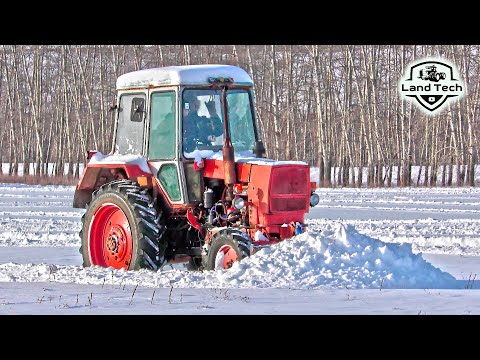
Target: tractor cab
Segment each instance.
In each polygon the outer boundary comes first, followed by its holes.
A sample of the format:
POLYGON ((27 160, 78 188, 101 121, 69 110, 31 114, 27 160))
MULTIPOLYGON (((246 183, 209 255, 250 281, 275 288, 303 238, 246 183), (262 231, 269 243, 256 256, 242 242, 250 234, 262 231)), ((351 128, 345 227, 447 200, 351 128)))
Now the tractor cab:
POLYGON ((195 65, 168 67, 136 71, 120 76, 117 81, 118 101, 116 126, 112 154, 122 154, 143 155, 147 160, 152 172, 156 177, 169 205, 184 205, 203 201, 203 175, 197 170, 198 164, 203 165, 203 158, 214 157, 222 158, 222 148, 228 137, 237 157, 251 157, 262 156, 262 144, 259 135, 253 102, 252 79, 242 68, 226 65, 195 65))

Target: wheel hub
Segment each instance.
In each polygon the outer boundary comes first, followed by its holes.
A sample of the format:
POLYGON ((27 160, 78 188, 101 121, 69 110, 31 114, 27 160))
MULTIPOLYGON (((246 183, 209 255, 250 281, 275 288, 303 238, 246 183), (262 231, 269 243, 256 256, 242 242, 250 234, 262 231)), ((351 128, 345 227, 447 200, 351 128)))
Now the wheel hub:
POLYGON ((107 249, 110 253, 112 255, 116 254, 118 251, 119 244, 118 246, 118 240, 115 234, 112 234, 108 236, 106 243, 106 247, 107 249))
POLYGON ((122 209, 115 205, 111 204, 106 204, 98 209, 91 228, 90 237, 90 246, 92 254, 92 260, 93 264, 107 267, 111 266, 117 269, 128 269, 131 261, 133 244, 132 243, 132 236, 130 226, 125 214, 122 209))
POLYGON ((215 268, 218 269, 230 269, 237 260, 238 262, 238 257, 236 252, 232 247, 228 245, 225 245, 221 247, 217 253, 215 261, 215 268))
POLYGON ((117 224, 113 224, 109 230, 106 237, 105 242, 105 253, 107 260, 107 264, 113 260, 116 262, 122 262, 126 256, 127 238, 125 231, 121 225, 117 224))

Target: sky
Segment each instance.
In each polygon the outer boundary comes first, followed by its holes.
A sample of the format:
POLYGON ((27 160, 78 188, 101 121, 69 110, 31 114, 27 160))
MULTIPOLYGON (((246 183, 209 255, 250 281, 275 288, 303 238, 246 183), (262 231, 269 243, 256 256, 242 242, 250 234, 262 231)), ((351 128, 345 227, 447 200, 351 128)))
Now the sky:
POLYGON ((480 314, 479 270, 480 266, 480 189, 467 187, 455 188, 385 188, 371 189, 339 188, 317 189, 321 202, 307 214, 307 232, 263 250, 225 270, 189 272, 181 264, 164 266, 159 272, 118 270, 97 267, 83 268, 78 234, 83 210, 72 208, 74 186, 35 186, 19 184, 0 184, 0 314, 79 315, 112 314, 202 315, 383 315, 480 314))

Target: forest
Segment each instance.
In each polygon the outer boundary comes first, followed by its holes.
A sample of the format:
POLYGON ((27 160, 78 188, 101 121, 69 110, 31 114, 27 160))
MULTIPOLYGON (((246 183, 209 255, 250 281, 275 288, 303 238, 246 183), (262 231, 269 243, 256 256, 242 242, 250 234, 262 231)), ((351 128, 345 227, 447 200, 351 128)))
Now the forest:
POLYGON ((18 175, 21 164, 24 176, 41 177, 50 176, 79 178, 79 164, 85 164, 87 151, 93 149, 106 153, 110 152, 115 113, 109 110, 115 103, 115 87, 117 77, 127 72, 154 67, 195 64, 228 64, 240 66, 250 74, 255 84, 256 112, 268 158, 303 161, 319 169, 319 186, 359 186, 378 187, 427 185, 432 186, 475 185, 475 168, 478 162, 480 76, 479 45, 294 45, 0 45, 0 158, 2 177, 18 175), (411 61, 429 56, 444 58, 457 66, 466 94, 439 114, 430 116, 399 95, 398 83, 411 61), (412 176, 413 166, 419 167, 418 175, 412 176))

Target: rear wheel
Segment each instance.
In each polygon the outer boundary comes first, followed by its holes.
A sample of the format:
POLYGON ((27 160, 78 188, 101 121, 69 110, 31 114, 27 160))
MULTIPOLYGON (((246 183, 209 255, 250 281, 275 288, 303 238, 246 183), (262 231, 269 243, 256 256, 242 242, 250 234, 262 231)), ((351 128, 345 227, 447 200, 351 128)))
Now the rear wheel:
POLYGON ((141 188, 135 183, 129 180, 120 180, 105 184, 93 193, 91 202, 87 206, 86 211, 82 218, 83 225, 80 234, 82 242, 80 249, 83 259, 83 267, 93 266, 112 267, 116 269, 136 270, 144 268, 156 271, 163 264, 166 245, 166 240, 162 238, 165 228, 161 217, 153 206, 153 200, 147 191, 141 188))
POLYGON ((249 245, 250 241, 244 236, 238 233, 227 233, 223 232, 216 235, 212 240, 211 245, 205 258, 204 266, 206 270, 230 269, 234 263, 250 255, 250 249, 249 245))

